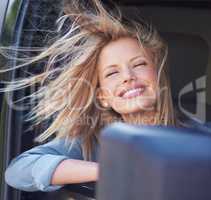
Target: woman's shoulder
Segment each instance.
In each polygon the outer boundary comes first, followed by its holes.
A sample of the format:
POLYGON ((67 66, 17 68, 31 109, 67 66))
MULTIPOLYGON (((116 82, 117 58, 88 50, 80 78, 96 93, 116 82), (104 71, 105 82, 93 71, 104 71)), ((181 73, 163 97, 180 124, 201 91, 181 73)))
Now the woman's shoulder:
MULTIPOLYGON (((83 154, 83 149, 84 137, 82 136, 74 137, 74 138, 67 136, 63 138, 56 138, 51 141, 52 142, 46 143, 46 146, 52 146, 56 147, 57 146, 59 150, 60 151, 64 153, 68 156, 74 157, 76 159, 84 159, 83 154)), ((98 156, 99 146, 97 141, 93 141, 93 146, 91 160, 93 161, 97 161, 98 156)))
POLYGON ((79 156, 81 159, 82 151, 82 139, 79 137, 73 138, 67 137, 63 137, 59 138, 57 137, 44 144, 40 145, 41 148, 44 148, 51 149, 56 152, 60 154, 64 154, 72 157, 73 155, 77 157, 79 157, 75 155, 81 155, 79 156))

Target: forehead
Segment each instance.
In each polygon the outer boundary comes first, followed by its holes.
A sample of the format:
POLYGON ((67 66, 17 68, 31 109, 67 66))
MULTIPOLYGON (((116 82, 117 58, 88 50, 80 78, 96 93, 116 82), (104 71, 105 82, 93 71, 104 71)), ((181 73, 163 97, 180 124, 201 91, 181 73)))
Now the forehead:
POLYGON ((137 39, 127 37, 129 38, 121 38, 115 41, 113 41, 107 44, 102 50, 99 57, 99 61, 98 63, 101 68, 109 65, 118 64, 129 61, 132 58, 138 56, 147 57, 145 58, 149 57, 149 54, 147 50, 141 46, 137 39))

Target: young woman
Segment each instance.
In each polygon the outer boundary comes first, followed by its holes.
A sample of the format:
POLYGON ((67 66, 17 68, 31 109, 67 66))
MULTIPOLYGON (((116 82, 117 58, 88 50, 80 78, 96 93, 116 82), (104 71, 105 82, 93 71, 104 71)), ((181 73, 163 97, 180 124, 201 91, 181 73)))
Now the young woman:
POLYGON ((173 109, 166 62, 168 50, 166 43, 162 40, 155 28, 143 21, 135 21, 123 19, 120 12, 116 15, 107 12, 98 0, 91 0, 94 9, 87 10, 76 1, 72 4, 68 2, 68 6, 65 6, 66 15, 61 18, 61 25, 68 17, 73 22, 67 33, 39 55, 18 68, 45 58, 49 58, 44 72, 26 79, 12 83, 8 86, 7 91, 21 88, 40 83, 40 88, 33 96, 40 100, 31 112, 31 120, 36 119, 36 124, 54 116, 53 122, 46 131, 39 136, 36 141, 44 142, 49 136, 56 135, 54 140, 28 150, 12 160, 5 173, 5 180, 11 186, 21 190, 30 191, 50 191, 60 189, 64 184, 97 181, 98 175, 97 153, 100 145, 100 130, 106 125, 116 121, 120 121, 133 124, 161 125, 175 125, 175 119, 173 109), (55 67, 55 63, 60 66, 55 67))

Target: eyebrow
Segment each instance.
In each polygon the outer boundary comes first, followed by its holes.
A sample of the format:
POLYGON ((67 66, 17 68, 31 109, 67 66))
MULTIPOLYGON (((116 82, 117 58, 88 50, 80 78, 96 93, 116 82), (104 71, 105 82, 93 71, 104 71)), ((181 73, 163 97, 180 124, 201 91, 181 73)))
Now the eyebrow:
MULTIPOLYGON (((143 56, 140 55, 136 56, 130 59, 129 62, 133 62, 132 61, 137 59, 138 58, 146 58, 143 56)), ((104 68, 103 73, 106 69, 116 67, 119 65, 114 64, 113 65, 109 65, 104 68)))

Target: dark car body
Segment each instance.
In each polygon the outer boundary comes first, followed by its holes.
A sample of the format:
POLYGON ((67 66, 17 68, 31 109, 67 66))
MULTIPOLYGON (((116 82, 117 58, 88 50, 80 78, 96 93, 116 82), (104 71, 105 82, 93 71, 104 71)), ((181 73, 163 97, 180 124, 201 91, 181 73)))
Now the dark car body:
MULTIPOLYGON (((152 21, 169 44, 169 55, 170 77, 172 85, 172 94, 175 106, 179 111, 184 121, 191 121, 191 126, 196 129, 211 134, 209 123, 211 120, 211 29, 211 2, 207 1, 181 1, 131 0, 117 1, 126 15, 131 16, 139 14, 145 16, 148 20, 152 21), (136 13, 138 8, 141 13, 136 13)), ((15 109, 8 105, 8 99, 16 100, 28 94, 37 88, 32 88, 24 90, 18 91, 7 94, 0 93, 0 152, 1 156, 0 165, 0 177, 1 181, 0 200, 22 200, 67 199, 71 192, 82 193, 81 199, 94 196, 94 189, 81 185, 76 185, 68 186, 58 191, 49 193, 37 192, 32 193, 19 191, 7 185, 4 180, 4 172, 11 159, 26 150, 34 146, 33 139, 44 130, 47 125, 46 123, 34 130, 28 130, 29 124, 23 121, 23 116, 31 108, 19 109, 15 109)), ((56 19, 62 14, 63 1, 57 0, 0 0, 0 46, 9 46, 40 47, 47 45, 57 35, 55 23, 56 19)), ((25 70, 17 70, 5 73, 0 75, 0 80, 12 80, 18 77, 27 77, 27 72, 38 73, 42 70, 39 67, 31 69, 26 67, 25 70)), ((17 64, 16 59, 9 60, 2 56, 0 58, 0 69, 4 66, 13 66, 17 64)), ((14 52, 14 58, 18 52, 14 52)), ((1 87, 5 85, 0 83, 1 87)))

